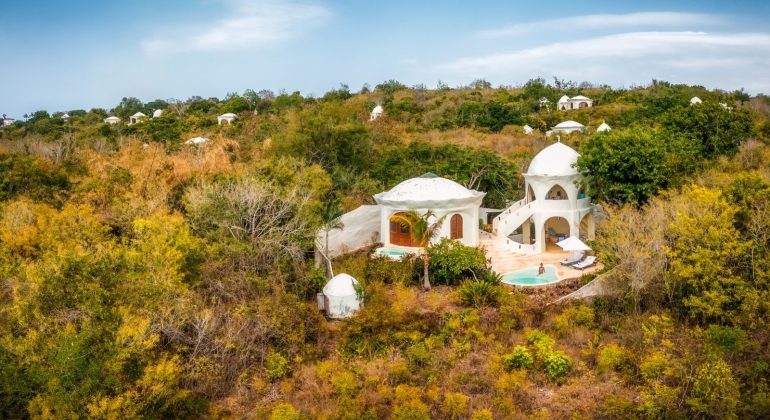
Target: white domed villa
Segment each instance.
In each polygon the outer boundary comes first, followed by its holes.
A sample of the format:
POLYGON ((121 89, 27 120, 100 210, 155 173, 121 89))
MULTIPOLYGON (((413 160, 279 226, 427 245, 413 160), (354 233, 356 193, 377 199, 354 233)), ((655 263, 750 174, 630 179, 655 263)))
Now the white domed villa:
POLYGON ((579 173, 575 167, 579 154, 567 145, 557 142, 547 147, 535 156, 524 176, 526 197, 515 203, 494 219, 493 226, 495 237, 512 251, 529 254, 545 252, 549 245, 572 236, 588 240, 594 238, 594 222, 593 215, 594 207, 582 188, 578 187, 579 173))
POLYGON ((380 240, 384 245, 413 246, 408 227, 391 220, 392 216, 400 212, 414 210, 421 214, 430 210, 434 212, 436 218, 447 216, 440 229, 439 236, 457 240, 468 246, 477 246, 479 241, 479 209, 485 193, 469 189, 455 182, 431 173, 427 173, 421 176, 404 181, 388 191, 373 195, 380 208, 380 240))

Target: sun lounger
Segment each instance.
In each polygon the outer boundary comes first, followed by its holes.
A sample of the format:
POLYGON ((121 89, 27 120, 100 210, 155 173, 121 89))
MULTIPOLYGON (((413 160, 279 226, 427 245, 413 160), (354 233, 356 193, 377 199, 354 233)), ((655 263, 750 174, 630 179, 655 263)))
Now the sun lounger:
POLYGON ((572 268, 582 270, 589 267, 594 265, 596 262, 596 257, 594 256, 587 256, 584 260, 573 265, 572 264, 572 268))
POLYGON ((559 261, 561 265, 569 266, 574 264, 577 263, 583 259, 585 255, 584 252, 580 251, 575 251, 572 256, 568 258, 562 259, 559 261))

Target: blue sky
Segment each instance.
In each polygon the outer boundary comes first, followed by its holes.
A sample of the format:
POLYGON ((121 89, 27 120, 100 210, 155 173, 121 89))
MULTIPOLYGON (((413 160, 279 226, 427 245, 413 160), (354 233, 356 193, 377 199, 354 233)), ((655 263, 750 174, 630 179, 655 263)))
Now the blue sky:
POLYGON ((320 95, 344 82, 357 91, 365 82, 373 85, 391 78, 410 84, 422 83, 433 88, 439 79, 453 86, 466 84, 476 78, 484 78, 495 84, 517 85, 535 77, 553 77, 626 87, 656 79, 730 89, 744 88, 752 93, 770 93, 770 2, 764 1, 573 1, 508 2, 487 0, 431 2, 400 1, 374 2, 318 0, 136 0, 129 2, 107 1, 3 0, 0 9, 0 38, 4 44, 0 64, 0 112, 17 117, 40 108, 51 111, 114 106, 125 96, 136 96, 143 100, 219 96, 248 89, 297 90, 320 95))

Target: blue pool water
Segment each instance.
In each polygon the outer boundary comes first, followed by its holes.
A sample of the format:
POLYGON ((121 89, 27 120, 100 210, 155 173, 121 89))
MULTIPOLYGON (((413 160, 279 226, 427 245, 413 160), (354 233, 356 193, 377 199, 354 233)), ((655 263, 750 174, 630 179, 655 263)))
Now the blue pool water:
POLYGON ((503 282, 509 284, 523 286, 532 286, 550 284, 558 281, 555 266, 551 265, 544 265, 545 273, 537 276, 538 267, 533 267, 505 274, 501 277, 503 282))
POLYGON ((380 254, 398 258, 402 257, 405 255, 412 254, 412 252, 404 250, 391 248, 387 248, 383 247, 384 248, 378 248, 375 252, 380 254))

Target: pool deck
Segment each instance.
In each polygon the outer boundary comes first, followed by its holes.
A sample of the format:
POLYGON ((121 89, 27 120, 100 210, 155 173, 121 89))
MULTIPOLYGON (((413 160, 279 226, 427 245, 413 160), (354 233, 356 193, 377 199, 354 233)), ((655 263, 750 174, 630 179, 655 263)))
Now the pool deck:
POLYGON ((480 239, 480 246, 486 250, 487 258, 491 260, 492 269, 500 274, 505 274, 527 268, 539 266, 541 262, 546 265, 550 264, 556 267, 556 274, 559 279, 555 282, 549 284, 556 284, 563 280, 580 277, 584 274, 593 272, 602 268, 603 266, 600 262, 595 265, 584 270, 574 269, 560 264, 559 260, 571 257, 573 253, 572 251, 564 251, 555 245, 549 244, 545 253, 534 255, 524 255, 511 252, 498 245, 497 241, 489 233, 481 232, 480 239))

